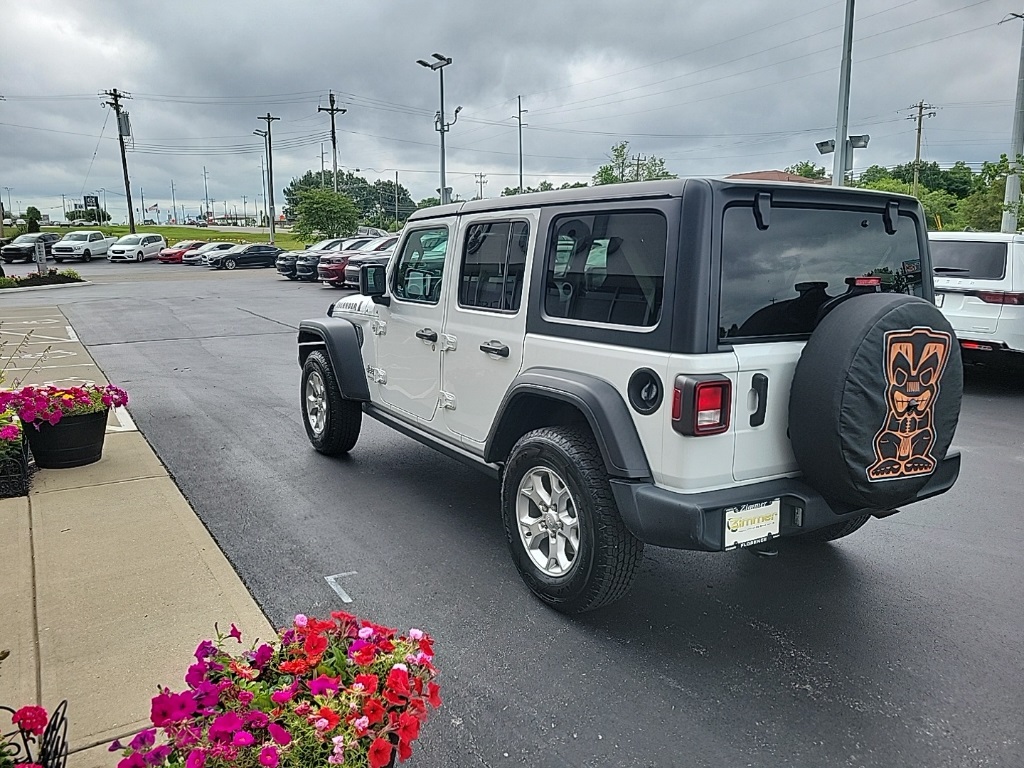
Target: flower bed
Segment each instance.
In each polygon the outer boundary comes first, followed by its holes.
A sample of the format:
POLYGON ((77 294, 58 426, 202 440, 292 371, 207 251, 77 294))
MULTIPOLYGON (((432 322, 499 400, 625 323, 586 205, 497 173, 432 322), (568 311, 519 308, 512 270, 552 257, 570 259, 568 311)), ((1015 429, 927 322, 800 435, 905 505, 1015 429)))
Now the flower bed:
POLYGON ((28 495, 29 459, 27 442, 23 436, 21 424, 13 410, 0 410, 0 498, 5 498, 28 495))
MULTIPOLYGON (((67 701, 60 703, 51 715, 42 707, 31 705, 24 706, 16 710, 0 704, 0 768, 65 768, 68 753, 66 712, 67 701), (6 730, 8 718, 13 730, 6 730)), ((7 657, 10 651, 0 650, 0 663, 7 657)))
POLYGON ((276 640, 233 656, 224 646, 231 637, 241 643, 241 633, 232 625, 230 633, 200 643, 185 677, 187 689, 176 694, 166 687, 152 700, 151 721, 155 727, 137 734, 126 747, 115 741, 109 749, 124 752, 117 768, 227 768, 234 765, 268 768, 305 768, 309 766, 344 766, 380 768, 408 759, 430 708, 441 706, 430 636, 414 628, 406 635, 343 612, 333 612, 329 621, 298 615, 291 627, 281 630, 276 640))
POLYGON ((128 394, 121 388, 109 384, 62 388, 51 386, 27 386, 16 390, 0 391, 0 411, 15 412, 23 424, 30 424, 37 428, 44 422, 56 426, 64 417, 83 415, 105 411, 109 408, 124 406, 128 401, 128 394))
POLYGON ((58 270, 51 268, 43 274, 33 273, 23 276, 0 276, 0 289, 31 287, 85 282, 77 271, 70 269, 58 270))

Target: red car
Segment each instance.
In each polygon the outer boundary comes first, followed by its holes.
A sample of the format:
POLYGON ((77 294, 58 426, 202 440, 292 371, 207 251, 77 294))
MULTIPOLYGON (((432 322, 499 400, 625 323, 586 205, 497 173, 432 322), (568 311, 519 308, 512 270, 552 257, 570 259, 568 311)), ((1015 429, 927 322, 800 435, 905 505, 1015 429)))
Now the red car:
POLYGON ((182 257, 186 251, 205 245, 206 241, 186 240, 177 243, 161 250, 158 256, 159 261, 165 263, 182 263, 182 257))
POLYGON ((376 253, 393 248, 399 237, 393 235, 371 240, 355 247, 342 247, 342 253, 321 257, 317 270, 319 280, 326 285, 339 289, 346 287, 345 271, 350 257, 357 254, 376 253))

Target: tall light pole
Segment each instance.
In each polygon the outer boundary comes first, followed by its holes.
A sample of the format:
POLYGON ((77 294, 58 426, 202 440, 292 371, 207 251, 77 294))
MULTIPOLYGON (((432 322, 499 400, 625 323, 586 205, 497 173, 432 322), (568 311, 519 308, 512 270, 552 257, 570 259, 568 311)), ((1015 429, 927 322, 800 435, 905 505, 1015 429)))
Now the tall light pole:
POLYGON ((847 154, 849 150, 847 143, 849 104, 854 16, 854 8, 855 0, 846 0, 846 10, 838 105, 836 135, 834 147, 835 155, 832 182, 832 186, 843 186, 848 162, 847 154))
POLYGON ((461 106, 456 107, 453 121, 447 124, 446 120, 444 102, 444 85, 443 68, 451 64, 453 60, 438 53, 433 53, 434 62, 429 62, 422 59, 416 61, 419 65, 438 72, 440 77, 440 109, 435 118, 435 128, 440 134, 440 185, 439 194, 442 205, 450 202, 449 191, 446 182, 445 135, 457 121, 461 106))
POLYGON ((519 160, 519 193, 523 193, 524 189, 523 180, 523 149, 522 130, 524 126, 523 119, 523 114, 529 111, 522 108, 522 97, 517 95, 518 109, 518 113, 512 118, 517 120, 518 124, 519 160))
MULTIPOLYGON (((1010 161, 1010 172, 1007 178, 1004 196, 1004 209, 1001 222, 1001 231, 1005 233, 1015 233, 1018 227, 1017 208, 1021 193, 1018 156, 1024 153, 1024 37, 1022 37, 1021 54, 1018 72, 1018 79, 1012 135, 1012 141, 1010 161)), ((1024 21, 1024 14, 1011 13, 1003 22, 1013 18, 1024 21)))
POLYGON ((7 186, 3 187, 7 192, 7 200, 8 204, 7 207, 8 213, 11 213, 13 210, 11 203, 11 192, 14 188, 7 186))
MULTIPOLYGON (((257 118, 266 121, 267 125, 265 133, 265 140, 267 156, 267 175, 269 218, 269 241, 272 246, 275 241, 275 214, 273 180, 272 149, 272 134, 271 130, 272 122, 281 118, 272 116, 269 111, 266 116, 261 116, 257 118)), ((254 131, 254 133, 263 134, 263 131, 254 131)))

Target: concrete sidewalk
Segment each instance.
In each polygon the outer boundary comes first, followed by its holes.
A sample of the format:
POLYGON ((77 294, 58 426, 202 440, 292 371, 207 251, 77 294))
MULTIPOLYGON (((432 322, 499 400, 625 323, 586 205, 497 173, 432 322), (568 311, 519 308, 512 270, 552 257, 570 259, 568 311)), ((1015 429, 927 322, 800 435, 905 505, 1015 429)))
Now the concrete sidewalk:
MULTIPOLYGON (((12 650, 0 673, 0 702, 14 707, 38 702, 51 711, 63 698, 68 700, 70 768, 112 767, 120 757, 106 752, 108 742, 148 726, 151 698, 160 684, 179 690, 196 644, 213 634, 215 622, 225 631, 233 621, 242 629, 245 642, 274 635, 271 626, 144 438, 124 415, 109 424, 101 461, 76 469, 38 471, 28 498, 0 499, 0 647, 12 650)), ((103 376, 56 307, 27 310, 0 309, 0 328, 11 334, 13 318, 27 327, 68 328, 70 334, 57 348, 74 351, 75 363, 91 382, 104 383, 103 376)), ((77 371, 57 364, 35 371, 26 383, 73 380, 77 371)))

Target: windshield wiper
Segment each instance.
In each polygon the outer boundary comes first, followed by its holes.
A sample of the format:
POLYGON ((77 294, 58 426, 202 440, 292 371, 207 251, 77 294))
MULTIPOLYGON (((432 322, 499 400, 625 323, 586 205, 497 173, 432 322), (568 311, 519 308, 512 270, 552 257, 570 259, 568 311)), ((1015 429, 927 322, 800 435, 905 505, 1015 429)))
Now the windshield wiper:
POLYGON ((966 273, 971 271, 967 268, 943 267, 934 267, 933 270, 934 273, 966 273))

